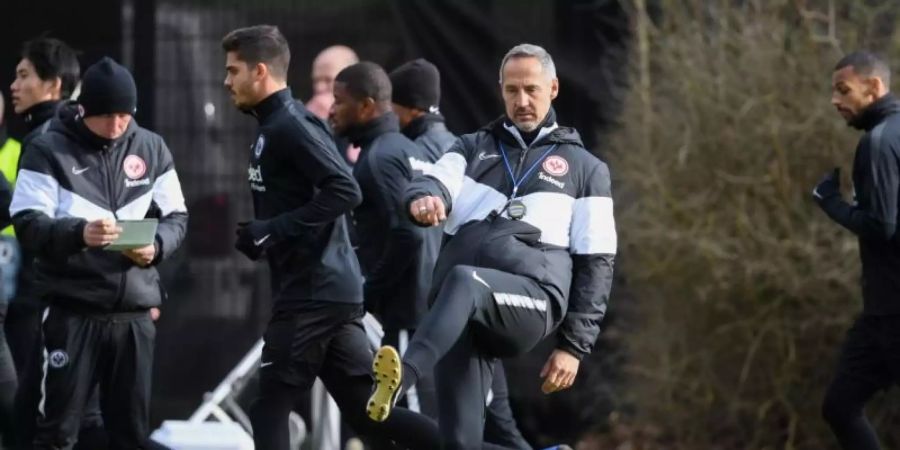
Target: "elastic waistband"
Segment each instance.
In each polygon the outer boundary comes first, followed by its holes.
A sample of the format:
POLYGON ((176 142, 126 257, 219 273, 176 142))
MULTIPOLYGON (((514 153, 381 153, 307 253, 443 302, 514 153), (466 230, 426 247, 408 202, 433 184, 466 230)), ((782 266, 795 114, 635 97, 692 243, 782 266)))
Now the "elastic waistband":
POLYGON ((62 306, 56 303, 51 303, 49 307, 56 311, 60 311, 65 314, 81 316, 100 321, 111 321, 115 322, 135 320, 145 318, 150 318, 150 314, 149 309, 145 310, 112 312, 81 308, 73 308, 69 306, 62 306))

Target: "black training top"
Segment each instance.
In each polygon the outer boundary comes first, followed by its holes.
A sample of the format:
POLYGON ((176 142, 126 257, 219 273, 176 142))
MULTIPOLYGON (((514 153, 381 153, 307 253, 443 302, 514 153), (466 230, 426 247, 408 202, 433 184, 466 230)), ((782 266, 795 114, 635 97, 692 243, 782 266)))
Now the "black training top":
POLYGON ((865 315, 887 315, 900 314, 900 242, 897 235, 897 227, 900 197, 900 113, 900 102, 893 95, 886 95, 867 108, 850 125, 866 131, 857 146, 852 175, 856 203, 851 205, 837 195, 823 200, 823 209, 834 220, 858 236, 863 273, 862 286, 865 315))
POLYGON ((252 112, 260 123, 256 138, 250 148, 248 175, 256 219, 264 221, 268 234, 266 252, 272 275, 272 287, 277 307, 289 304, 301 305, 309 301, 330 301, 344 303, 362 303, 361 275, 358 262, 350 244, 345 215, 361 202, 360 190, 337 149, 328 126, 292 97, 291 91, 287 88, 273 94, 258 104, 252 112))
POLYGON ((440 229, 425 229, 415 225, 404 211, 403 198, 406 187, 414 177, 422 175, 434 161, 426 156, 424 150, 400 133, 397 116, 392 113, 387 113, 367 123, 348 130, 347 137, 362 150, 353 171, 363 193, 363 201, 354 211, 358 242, 358 253, 366 276, 365 299, 367 309, 378 317, 386 328, 391 330, 415 328, 426 311, 433 270, 441 238, 440 229))

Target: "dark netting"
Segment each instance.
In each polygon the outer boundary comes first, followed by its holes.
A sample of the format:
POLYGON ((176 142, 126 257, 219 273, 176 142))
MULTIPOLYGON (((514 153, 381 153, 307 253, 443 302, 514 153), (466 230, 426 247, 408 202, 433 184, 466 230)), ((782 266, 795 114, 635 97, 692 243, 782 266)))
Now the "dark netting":
MULTIPOLYGON (((562 90, 555 104, 561 123, 577 127, 591 150, 602 155, 605 130, 610 129, 624 100, 628 20, 619 0, 518 1, 514 0, 371 0, 294 1, 102 0, 85 5, 75 2, 3 2, 4 36, 0 43, 0 85, 7 94, 22 41, 46 31, 80 49, 83 67, 108 54, 133 69, 139 88, 139 122, 164 136, 175 157, 191 216, 187 241, 178 255, 161 267, 168 293, 159 327, 152 405, 154 424, 165 418, 184 418, 199 404, 203 392, 213 387, 262 333, 268 314, 268 273, 263 264, 253 264, 232 249, 235 222, 252 217, 246 179, 248 151, 257 122, 236 110, 222 86, 224 58, 219 39, 233 28, 261 23, 279 25, 291 44, 292 60, 289 81, 298 99, 310 96, 310 65, 317 52, 331 44, 344 44, 354 48, 362 59, 381 63, 388 71, 408 60, 423 56, 442 70, 442 109, 453 132, 470 132, 503 112, 498 89, 498 65, 506 49, 526 41, 543 46, 555 57, 562 90)), ((510 363, 514 401, 523 427, 529 437, 544 440, 538 429, 570 439, 608 412, 608 387, 591 389, 591 395, 564 394, 549 402, 539 394, 537 376, 547 351, 510 363), (550 407, 562 421, 547 422, 550 407)), ((610 369, 586 364, 585 379, 595 380, 610 369)), ((14 118, 10 123, 14 135, 21 135, 21 122, 14 118)))

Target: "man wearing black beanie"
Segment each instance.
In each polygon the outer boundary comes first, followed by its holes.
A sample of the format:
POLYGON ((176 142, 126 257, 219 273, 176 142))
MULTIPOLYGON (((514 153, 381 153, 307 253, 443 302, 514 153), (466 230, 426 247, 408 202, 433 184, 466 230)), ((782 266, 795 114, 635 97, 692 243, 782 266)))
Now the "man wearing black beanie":
MULTIPOLYGON (((444 117, 439 113, 440 93, 440 73, 436 66, 424 59, 419 58, 403 64, 392 71, 389 75, 393 87, 392 96, 393 109, 399 119, 402 133, 420 147, 428 167, 434 164, 456 141, 457 137, 446 128, 444 117)), ((486 410, 484 436, 484 441, 510 448, 523 449, 531 448, 517 427, 509 402, 507 380, 502 362, 498 361, 494 368, 494 376, 491 387, 491 399, 486 410)), ((418 382, 418 395, 424 413, 436 418, 436 403, 432 376, 429 374, 418 382)), ((384 345, 400 345, 386 339, 384 345)), ((433 269, 436 260, 431 260, 428 265, 433 269)))
POLYGON ((109 58, 104 58, 84 72, 80 102, 63 107, 44 133, 34 139, 23 160, 10 210, 22 246, 36 255, 35 273, 47 306, 43 316, 42 370, 35 374, 42 386, 34 443, 34 449, 71 448, 77 438, 79 419, 91 390, 98 384, 110 449, 138 449, 148 436, 150 387, 155 331, 150 309, 159 306, 163 294, 155 265, 172 255, 183 240, 188 216, 172 156, 161 137, 139 126, 132 118, 137 106, 136 84, 129 71, 109 58), (150 217, 158 220, 153 238, 138 244, 106 248, 118 240, 124 223, 150 217))
POLYGON ((82 83, 81 94, 78 99, 84 110, 84 117, 119 113, 130 115, 135 114, 137 109, 137 91, 134 79, 128 70, 110 58, 105 57, 85 71, 82 83))
POLYGON ((443 116, 439 113, 440 91, 440 75, 438 69, 431 63, 424 59, 416 59, 399 66, 389 74, 390 80, 393 87, 392 97, 393 109, 399 120, 402 133, 419 144, 425 151, 430 163, 435 163, 457 138, 446 129, 443 116))

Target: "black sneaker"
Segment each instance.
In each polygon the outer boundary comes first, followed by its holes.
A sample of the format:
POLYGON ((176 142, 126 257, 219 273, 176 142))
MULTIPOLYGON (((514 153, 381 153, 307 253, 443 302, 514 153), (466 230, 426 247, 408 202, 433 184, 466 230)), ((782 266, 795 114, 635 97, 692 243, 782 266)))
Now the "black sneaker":
POLYGON ((399 397, 402 373, 402 366, 399 354, 393 346, 383 346, 378 350, 373 361, 373 373, 375 380, 374 390, 367 404, 367 414, 373 420, 379 422, 386 420, 399 397))

